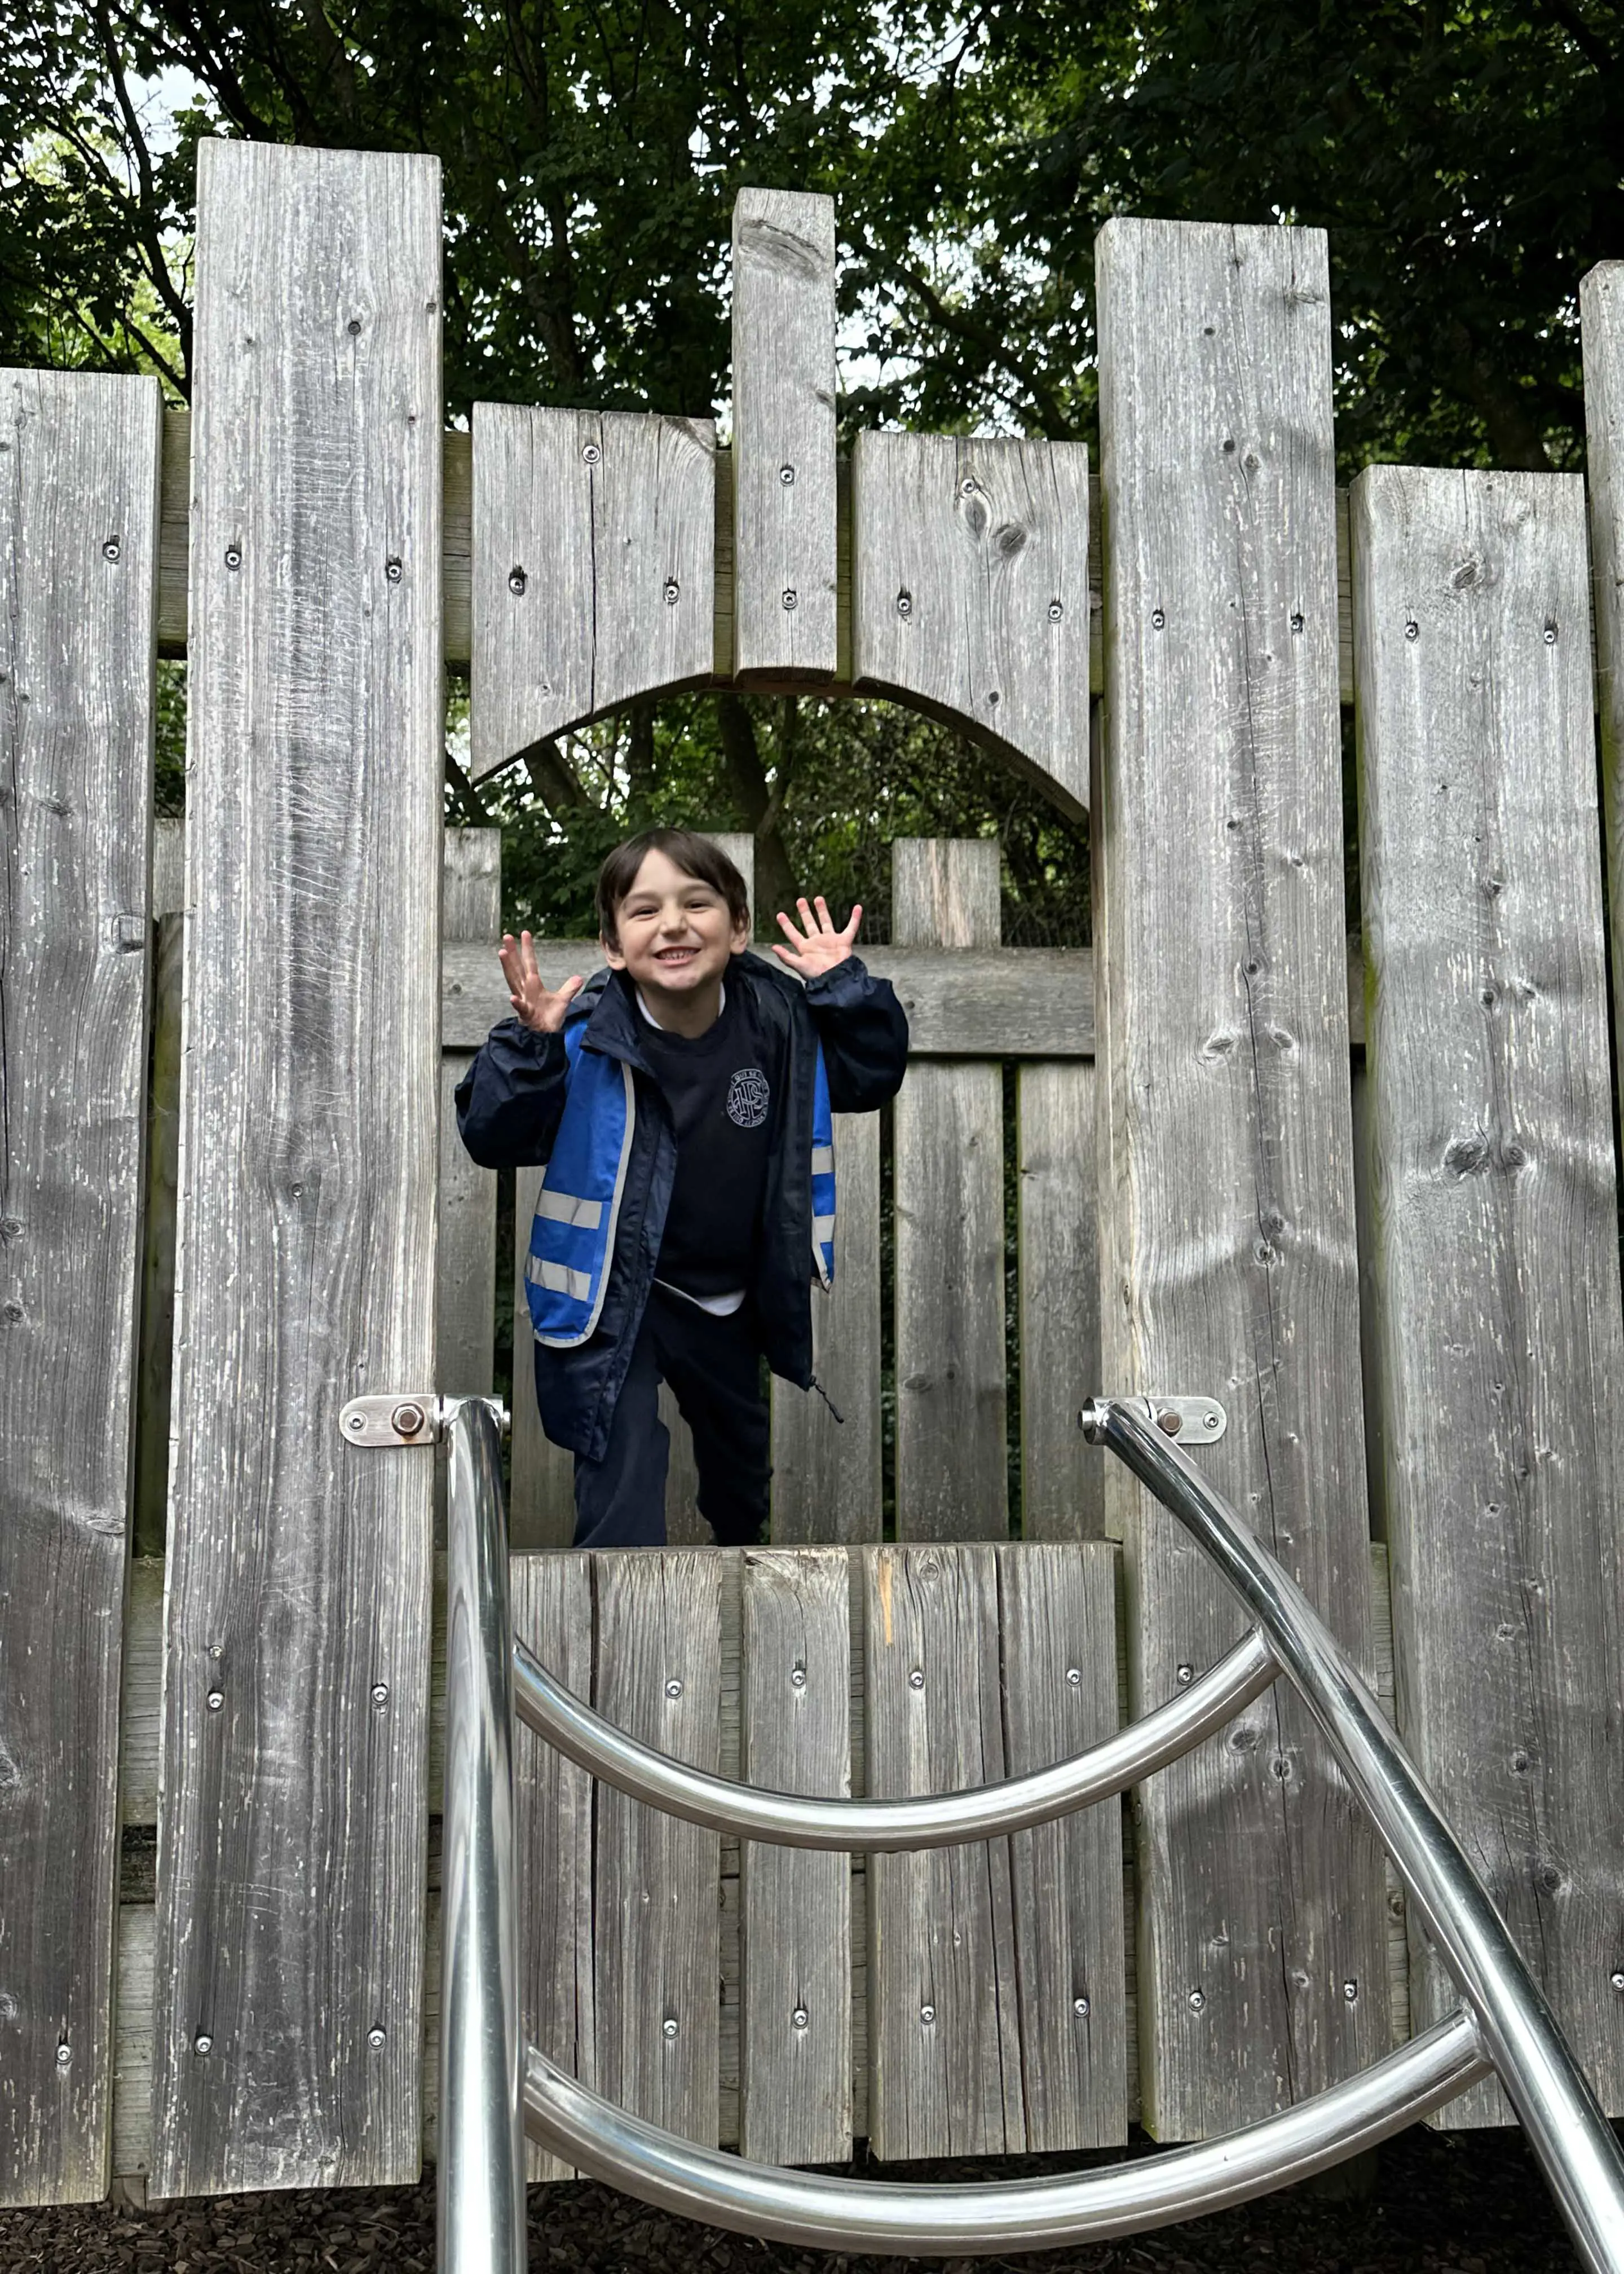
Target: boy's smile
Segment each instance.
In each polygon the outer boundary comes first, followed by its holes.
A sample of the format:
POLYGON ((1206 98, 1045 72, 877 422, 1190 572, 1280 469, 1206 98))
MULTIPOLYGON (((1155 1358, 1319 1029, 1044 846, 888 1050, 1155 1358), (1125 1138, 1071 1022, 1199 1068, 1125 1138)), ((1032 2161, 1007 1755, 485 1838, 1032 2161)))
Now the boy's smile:
POLYGON ((703 1033, 718 1016, 722 978, 733 955, 742 953, 748 944, 748 925, 734 922, 724 896, 711 886, 681 871, 664 852, 651 848, 643 860, 631 887, 616 911, 616 938, 601 942, 610 966, 627 972, 660 1026, 691 1037, 703 1033))

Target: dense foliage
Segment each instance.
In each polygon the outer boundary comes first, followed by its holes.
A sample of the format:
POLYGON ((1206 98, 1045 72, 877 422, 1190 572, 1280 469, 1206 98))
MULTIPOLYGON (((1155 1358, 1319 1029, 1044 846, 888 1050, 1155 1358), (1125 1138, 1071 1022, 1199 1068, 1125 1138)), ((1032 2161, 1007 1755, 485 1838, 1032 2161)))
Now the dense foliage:
MULTIPOLYGON (((445 162, 447 395, 458 419, 476 397, 705 412, 726 403, 727 217, 741 182, 825 189, 840 198, 847 427, 883 421, 1093 438, 1092 236, 1116 211, 1220 221, 1302 220, 1331 231, 1340 447, 1347 471, 1372 456, 1571 467, 1583 457, 1575 289, 1594 260, 1624 253, 1624 30, 1614 0, 995 0, 966 19, 936 4, 902 13, 866 0, 714 0, 710 10, 583 0, 460 5, 450 0, 247 0, 227 15, 205 0, 31 0, 0 88, 0 358, 158 372, 175 401, 190 393, 190 252, 195 141, 203 133, 440 153, 445 162)), ((1001 834, 1011 937, 1079 937, 1086 922, 1086 842, 948 731, 885 707, 689 698, 605 725, 478 794, 449 766, 454 806, 502 820, 512 913, 578 929, 596 853, 628 825, 674 817, 755 830, 763 897, 819 883, 883 912, 889 838, 914 830, 1001 834)), ((177 795, 175 683, 164 712, 169 793, 177 795)))

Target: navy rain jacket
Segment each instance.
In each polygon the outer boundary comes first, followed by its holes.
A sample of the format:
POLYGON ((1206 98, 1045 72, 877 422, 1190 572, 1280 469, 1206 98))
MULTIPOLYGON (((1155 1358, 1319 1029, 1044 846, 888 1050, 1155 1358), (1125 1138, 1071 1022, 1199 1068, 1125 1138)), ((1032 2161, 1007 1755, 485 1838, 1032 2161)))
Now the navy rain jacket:
MULTIPOLYGON (((816 1040, 822 1043, 832 1111, 876 1110, 898 1090, 909 1046, 906 1019, 889 982, 871 975, 855 956, 804 983, 748 952, 729 962, 726 983, 744 987, 763 1032, 785 1035, 786 1104, 775 1119, 763 1205, 763 1235, 752 1289, 763 1348, 773 1372, 804 1389, 811 1382, 811 1145, 816 1040)), ((652 1283, 675 1172, 676 1140, 664 1093, 642 1054, 635 989, 625 974, 605 970, 594 975, 569 1008, 567 1023, 588 1020, 583 1046, 623 1061, 633 1070, 635 1105, 634 1137, 598 1327, 586 1342, 566 1350, 537 1344, 537 1392, 544 1430, 553 1442, 600 1460, 652 1283)), ((545 1163, 563 1111, 569 1065, 562 1034, 541 1034, 509 1018, 494 1027, 455 1092, 459 1132, 471 1158, 490 1170, 545 1163)))

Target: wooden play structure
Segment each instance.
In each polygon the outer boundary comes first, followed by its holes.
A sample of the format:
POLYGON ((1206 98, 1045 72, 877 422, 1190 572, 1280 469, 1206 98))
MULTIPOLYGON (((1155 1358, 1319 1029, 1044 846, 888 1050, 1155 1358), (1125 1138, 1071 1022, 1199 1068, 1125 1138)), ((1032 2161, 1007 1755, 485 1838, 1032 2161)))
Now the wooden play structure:
MULTIPOLYGON (((704 1547, 679 1457, 666 1553, 580 1557, 568 1549, 568 1465, 540 1439, 518 1336, 509 1495, 515 1631, 604 1719, 692 1764, 784 1791, 894 1796, 996 1782, 1071 1755, 1202 1679, 1244 1622, 1135 1476, 1085 1443, 1077 1412, 1094 1393, 1216 1400, 1223 1426, 1192 1456, 1302 1585, 1388 1707, 1609 2113, 1624 2112, 1624 1360, 1605 906, 1624 909, 1624 839, 1604 832, 1597 754, 1624 750, 1624 263, 1595 271, 1583 296, 1590 476, 1373 466, 1336 491, 1326 239, 1317 230, 1112 221, 1099 239, 1100 447, 872 433, 836 456, 833 207, 822 198, 744 191, 734 215, 732 446, 702 419, 477 404, 470 434, 443 431, 439 170, 434 159, 207 141, 200 150, 194 407, 165 411, 154 380, 13 370, 0 394, 0 2202, 98 2198, 116 2175, 167 2195, 412 2180, 434 2149, 441 1766, 433 1451, 346 1446, 338 1416, 355 1397, 491 1391, 496 1184, 461 1156, 447 1101, 469 1053, 505 1009, 494 835, 443 827, 444 663, 469 666, 476 775, 638 697, 700 686, 889 696, 952 721, 1094 830, 1093 949, 1003 948, 996 843, 898 843, 891 939, 867 952, 909 1007, 914 1061, 892 1115, 839 1127, 840 1247, 818 1365, 838 1408, 775 1386, 773 1547, 741 1555, 704 1547), (189 659, 186 824, 152 823, 155 658, 189 659), (894 1540, 883 1542, 882 1323, 894 1339, 894 1540), (1006 1271, 1014 1269, 1021 1537, 1011 1538, 1006 1271), (1343 730, 1357 731, 1359 906, 1346 905, 1343 730)), ((1310 1713, 1282 1683, 1132 1795, 1000 1840, 914 1856, 811 1854, 726 1837, 633 1802, 522 1734, 515 1740, 525 2027, 560 2068, 683 2138, 786 2165, 1007 2152, 1209 2138, 1332 2088, 1447 2014, 1455 1993, 1310 1713)), ((1440 2120, 1509 2121, 1492 2081, 1440 2120)))

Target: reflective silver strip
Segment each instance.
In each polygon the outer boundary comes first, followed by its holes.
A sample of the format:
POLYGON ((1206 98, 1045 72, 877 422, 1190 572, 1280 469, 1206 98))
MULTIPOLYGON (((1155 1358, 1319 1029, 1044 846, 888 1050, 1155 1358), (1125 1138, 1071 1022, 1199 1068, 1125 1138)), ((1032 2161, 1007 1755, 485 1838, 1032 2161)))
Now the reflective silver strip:
POLYGON ((815 1243, 824 1243, 832 1239, 835 1228, 836 1217, 831 1214, 825 1216, 815 1216, 813 1221, 813 1235, 815 1243))
POLYGON ((832 1145, 814 1147, 811 1155, 811 1173, 815 1176, 833 1173, 835 1165, 834 1149, 832 1145))
POLYGON ((584 1302, 591 1299, 592 1281, 590 1273, 571 1269, 549 1260, 539 1259, 532 1255, 527 1259, 526 1273, 530 1281, 552 1291, 565 1293, 575 1300, 584 1302))
POLYGON ((576 1226, 584 1230, 597 1230, 602 1222, 602 1202, 550 1189, 544 1185, 538 1196, 537 1213, 547 1219, 576 1226))
MULTIPOLYGON (((586 1323, 578 1332, 568 1335, 538 1335, 537 1339, 550 1347, 571 1348, 587 1341, 596 1329, 612 1276, 616 1228, 624 1190, 635 1127, 635 1087, 630 1065, 621 1060, 626 1110, 624 1133, 613 1195, 597 1295, 586 1323)), ((582 1282, 579 1299, 587 1300, 591 1289, 584 1275, 574 1274, 570 1276, 582 1282)))

